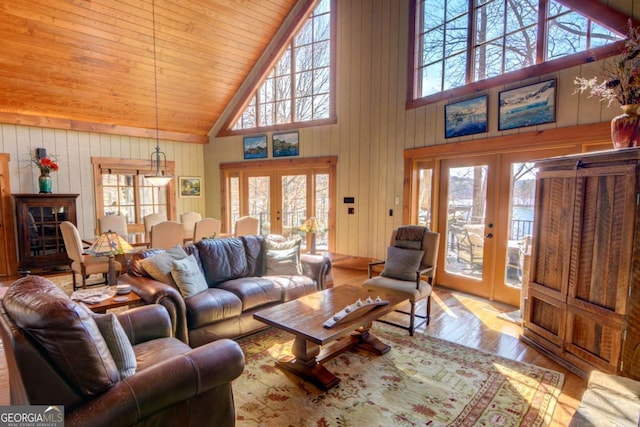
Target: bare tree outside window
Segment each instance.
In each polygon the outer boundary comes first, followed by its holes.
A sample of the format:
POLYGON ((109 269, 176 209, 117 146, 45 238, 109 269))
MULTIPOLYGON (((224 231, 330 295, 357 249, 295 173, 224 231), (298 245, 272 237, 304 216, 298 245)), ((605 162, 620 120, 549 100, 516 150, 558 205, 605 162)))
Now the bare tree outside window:
POLYGON ((472 2, 473 8, 469 10, 470 1, 464 0, 419 0, 419 21, 416 44, 418 63, 415 75, 418 98, 426 96, 535 65, 540 57, 547 61, 618 41, 621 37, 556 1, 530 0, 477 0, 472 2), (544 34, 538 34, 539 11, 546 3, 549 7, 545 11, 544 34), (546 44, 543 55, 538 55, 537 42, 542 37, 546 44), (474 40, 470 52, 466 45, 469 39, 474 40), (469 29, 469 13, 474 26, 469 29))
POLYGON ((328 118, 330 113, 331 79, 331 0, 321 0, 307 21, 292 41, 260 87, 256 91, 247 107, 233 129, 246 129, 290 123, 295 123, 328 118))

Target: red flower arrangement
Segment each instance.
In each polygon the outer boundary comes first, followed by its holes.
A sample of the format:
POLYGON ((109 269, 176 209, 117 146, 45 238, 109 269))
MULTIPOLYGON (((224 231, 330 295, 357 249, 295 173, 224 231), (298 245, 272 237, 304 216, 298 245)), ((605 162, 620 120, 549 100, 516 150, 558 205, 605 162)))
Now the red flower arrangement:
POLYGON ((33 163, 39 168, 42 173, 47 174, 53 171, 53 172, 58 171, 59 167, 57 163, 53 159, 49 157, 44 157, 39 159, 32 159, 33 163))

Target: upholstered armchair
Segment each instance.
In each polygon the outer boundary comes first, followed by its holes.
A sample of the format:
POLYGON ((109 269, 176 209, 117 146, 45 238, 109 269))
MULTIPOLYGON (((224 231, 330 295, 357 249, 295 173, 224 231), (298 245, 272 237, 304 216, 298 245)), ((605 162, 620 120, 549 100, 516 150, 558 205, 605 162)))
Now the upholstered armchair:
MULTIPOLYGON (((83 250, 82 241, 79 232, 74 224, 68 221, 63 221, 59 225, 72 271, 73 288, 74 292, 78 287, 76 275, 81 275, 81 287, 86 288, 86 280, 89 275, 102 273, 105 278, 105 283, 107 280, 106 275, 110 270, 109 258, 89 255, 85 255, 83 250)), ((120 263, 115 260, 114 265, 115 271, 121 271, 122 267, 120 263)))
POLYGON ((10 285, 0 307, 0 329, 8 366, 11 405, 64 405, 65 426, 159 426, 170 425, 193 426, 232 426, 236 422, 231 383, 244 369, 243 352, 233 340, 219 340, 194 349, 173 337, 173 330, 166 309, 159 305, 147 305, 116 314, 98 315, 68 298, 66 294, 45 277, 27 276, 10 285))
POLYGON ((406 298, 410 304, 410 313, 400 309, 395 311, 409 315, 409 325, 381 319, 379 321, 408 330, 413 337, 415 329, 425 323, 428 325, 430 316, 431 296, 435 276, 440 234, 436 232, 429 231, 426 227, 409 225, 393 230, 385 261, 378 261, 369 264, 369 278, 363 284, 364 288, 392 295, 406 298), (415 307, 420 300, 425 300, 425 314, 418 314, 415 307), (385 265, 379 276, 374 276, 374 269, 375 265, 385 265))

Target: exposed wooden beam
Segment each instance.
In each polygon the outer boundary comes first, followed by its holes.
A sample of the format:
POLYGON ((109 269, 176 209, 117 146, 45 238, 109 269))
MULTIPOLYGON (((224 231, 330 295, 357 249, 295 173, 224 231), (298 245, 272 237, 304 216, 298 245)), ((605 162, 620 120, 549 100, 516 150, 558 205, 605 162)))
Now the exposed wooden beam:
MULTIPOLYGON (((33 126, 69 130, 119 135, 155 139, 157 134, 155 129, 140 128, 110 124, 93 123, 60 118, 0 112, 0 123, 6 123, 20 125, 33 126)), ((208 135, 198 135, 160 130, 157 137, 161 139, 182 142, 205 144, 209 142, 208 135)))

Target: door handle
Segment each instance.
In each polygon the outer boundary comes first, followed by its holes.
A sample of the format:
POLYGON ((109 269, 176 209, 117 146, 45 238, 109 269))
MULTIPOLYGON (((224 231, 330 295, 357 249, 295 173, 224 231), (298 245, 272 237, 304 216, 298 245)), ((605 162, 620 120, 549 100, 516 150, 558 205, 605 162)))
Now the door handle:
POLYGON ((492 233, 488 233, 485 237, 489 239, 493 237, 493 234, 492 233))

